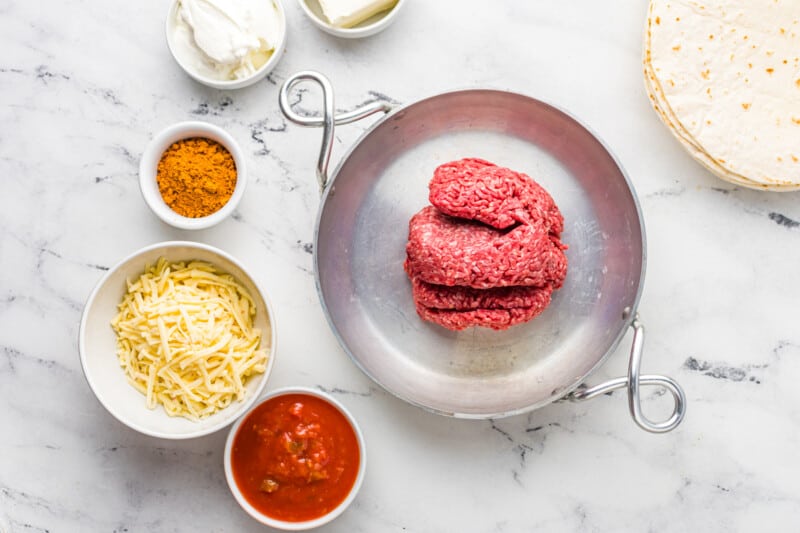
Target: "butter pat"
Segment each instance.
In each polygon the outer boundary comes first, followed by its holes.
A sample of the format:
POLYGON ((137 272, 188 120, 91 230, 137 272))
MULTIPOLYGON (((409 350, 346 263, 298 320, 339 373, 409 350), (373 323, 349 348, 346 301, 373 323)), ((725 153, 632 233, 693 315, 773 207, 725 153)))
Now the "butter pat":
POLYGON ((331 24, 336 27, 345 28, 351 27, 365 20, 378 13, 392 8, 397 2, 397 0, 319 0, 319 3, 325 16, 331 24))

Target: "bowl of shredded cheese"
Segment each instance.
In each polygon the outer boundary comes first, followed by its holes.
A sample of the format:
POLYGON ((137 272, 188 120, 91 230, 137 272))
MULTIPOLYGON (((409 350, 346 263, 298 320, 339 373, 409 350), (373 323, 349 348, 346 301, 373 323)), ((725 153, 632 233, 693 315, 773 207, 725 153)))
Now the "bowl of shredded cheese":
POLYGON ((179 439, 199 437, 219 430, 229 425, 250 407, 263 391, 273 365, 276 345, 274 315, 265 294, 241 263, 221 250, 199 243, 175 241, 155 244, 133 253, 108 271, 89 296, 81 320, 79 335, 80 360, 87 382, 103 406, 122 423, 142 433, 160 438, 179 439))

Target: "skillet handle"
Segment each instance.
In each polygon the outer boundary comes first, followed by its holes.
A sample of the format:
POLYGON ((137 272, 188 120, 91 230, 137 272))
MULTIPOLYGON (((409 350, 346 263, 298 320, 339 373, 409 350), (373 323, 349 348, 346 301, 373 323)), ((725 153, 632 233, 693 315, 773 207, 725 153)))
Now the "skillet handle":
POLYGON ((640 375, 640 369, 644 340, 644 328, 636 315, 631 323, 634 333, 627 376, 613 379, 592 387, 579 389, 571 393, 567 397, 570 401, 579 402, 592 399, 598 396, 609 393, 615 390, 626 388, 628 392, 628 402, 631 415, 634 421, 640 428, 653 433, 666 433, 676 428, 682 421, 685 415, 686 407, 686 398, 682 387, 671 377, 656 375, 640 375), (653 422, 644 415, 641 408, 640 391, 640 386, 660 386, 665 388, 673 395, 674 407, 672 415, 666 420, 659 422, 653 422))
POLYGON ((328 170, 333 144, 333 132, 336 124, 346 124, 354 122, 379 112, 388 112, 392 110, 392 106, 386 102, 378 101, 369 103, 357 108, 352 111, 336 115, 335 112, 333 88, 328 78, 316 71, 301 71, 290 77, 282 84, 279 95, 279 106, 284 115, 291 121, 301 126, 308 127, 323 127, 322 143, 317 165, 317 177, 321 194, 325 190, 329 180, 328 170), (315 116, 301 115, 293 110, 289 98, 291 90, 299 83, 305 81, 311 81, 316 83, 321 87, 323 95, 323 113, 321 117, 315 116))

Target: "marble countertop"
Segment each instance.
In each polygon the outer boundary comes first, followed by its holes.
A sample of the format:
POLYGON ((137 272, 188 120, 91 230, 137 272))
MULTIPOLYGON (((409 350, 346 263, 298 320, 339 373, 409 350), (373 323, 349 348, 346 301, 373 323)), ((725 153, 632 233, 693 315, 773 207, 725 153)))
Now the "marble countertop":
MULTIPOLYGON (((693 531, 783 531, 796 528, 800 509, 800 326, 800 193, 768 194, 738 188, 714 178, 683 152, 648 106, 639 61, 646 1, 492 2, 473 0, 409 1, 393 27, 361 42, 338 40, 313 28, 294 0, 285 0, 290 34, 285 56, 270 77, 250 88, 222 93, 192 82, 169 57, 163 33, 167 2, 68 1, 47 5, 11 0, 0 4, 0 448, 0 532, 89 531, 262 531, 237 505, 223 480, 222 453, 226 432, 184 442, 152 439, 122 426, 96 401, 81 372, 76 342, 81 309, 92 287, 109 267, 137 248, 162 240, 191 239, 218 246, 256 269, 279 315, 279 347, 270 387, 305 385, 328 391, 348 406, 363 425, 370 461, 362 491, 347 512, 323 530, 340 532, 693 531), (673 433, 653 436, 638 429, 629 418, 624 393, 581 404, 556 404, 516 417, 483 421, 450 420, 409 406, 376 386, 351 363, 329 329, 314 290, 311 247, 318 194, 314 174, 320 132, 288 125, 277 108, 278 85, 296 70, 317 69, 332 78, 342 110, 376 98, 405 103, 454 87, 490 86, 529 94, 567 108, 606 141, 627 170, 641 201, 648 237, 648 269, 639 312, 649 330, 643 372, 671 374, 684 385, 690 406, 684 424, 673 433), (245 150, 251 181, 236 215, 215 228, 192 233, 166 227, 146 207, 137 188, 138 160, 149 139, 164 126, 191 118, 224 126, 245 150)), ((628 340, 589 381, 625 374, 628 340)), ((334 160, 369 126, 369 121, 338 130, 334 160)), ((666 399, 648 393, 644 408, 655 415, 668 409, 666 399)))

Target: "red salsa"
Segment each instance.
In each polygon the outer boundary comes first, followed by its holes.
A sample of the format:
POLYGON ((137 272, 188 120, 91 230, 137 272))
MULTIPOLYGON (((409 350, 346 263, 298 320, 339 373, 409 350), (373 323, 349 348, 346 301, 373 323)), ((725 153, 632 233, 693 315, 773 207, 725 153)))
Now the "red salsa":
POLYGON ((354 484, 359 470, 359 446, 355 431, 342 413, 327 401, 311 395, 294 393, 271 398, 254 409, 242 423, 234 438, 231 457, 232 472, 237 486, 246 500, 255 508, 266 515, 279 520, 297 522, 316 519, 333 510, 346 498, 354 484))

